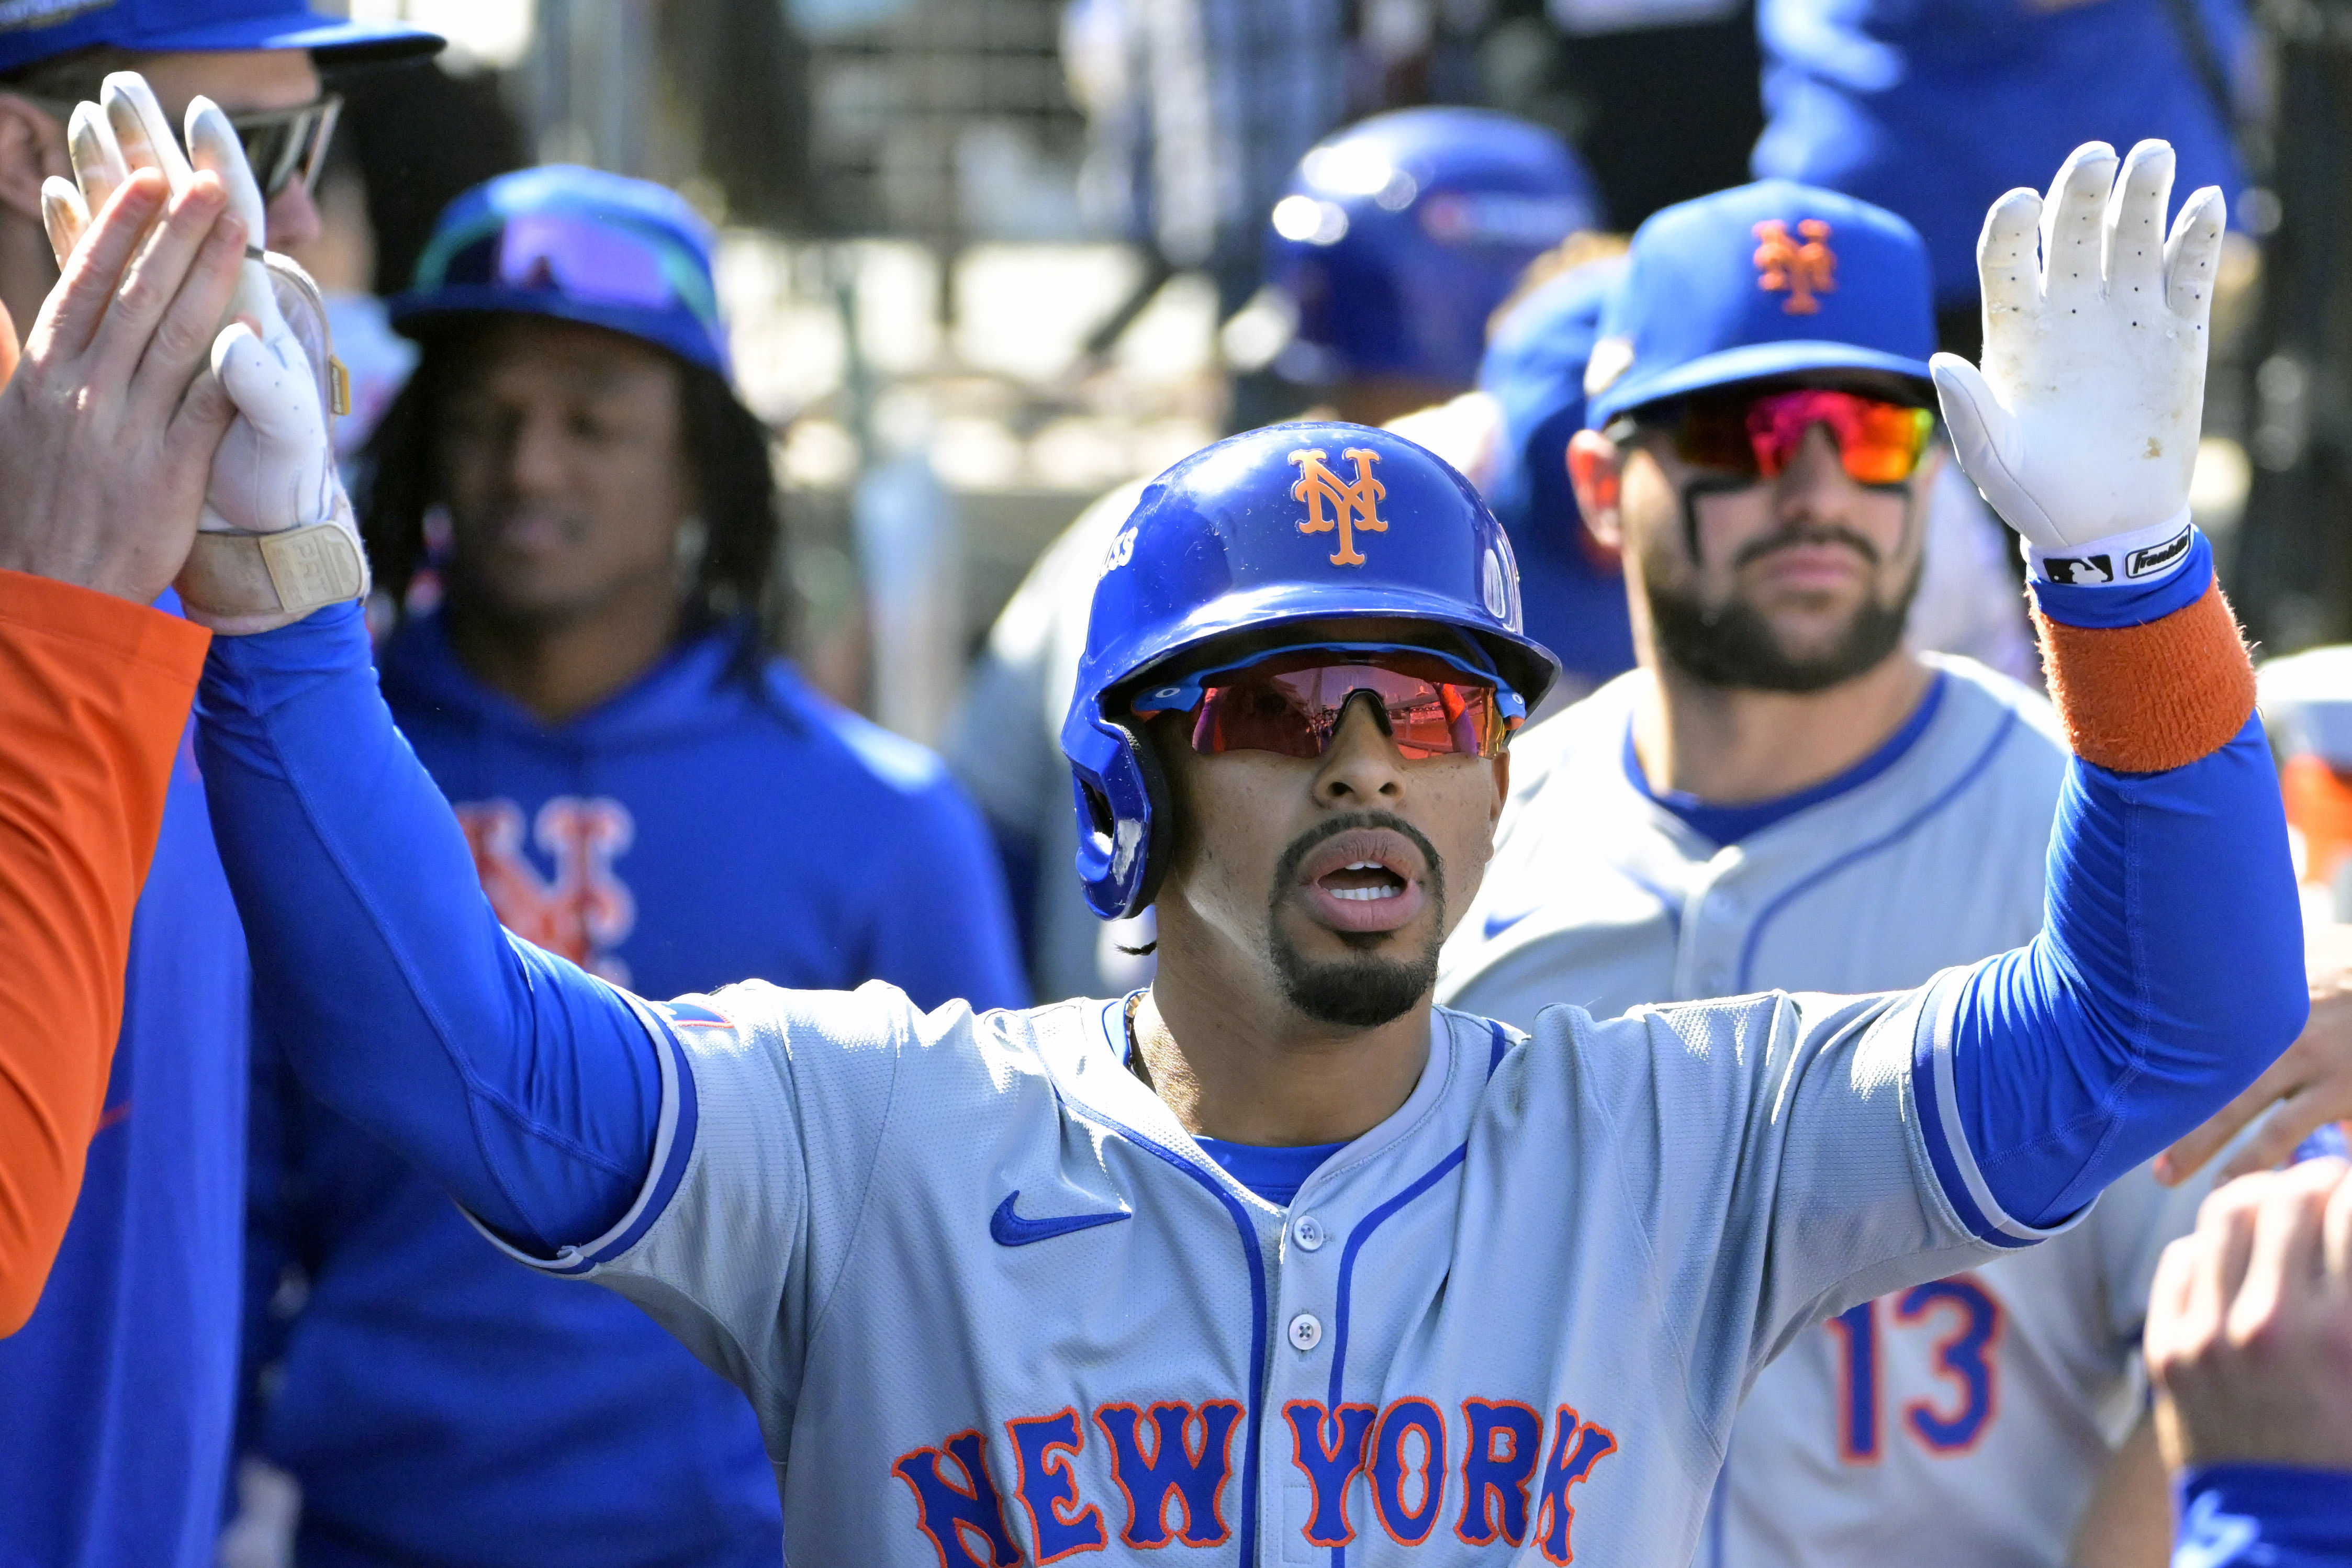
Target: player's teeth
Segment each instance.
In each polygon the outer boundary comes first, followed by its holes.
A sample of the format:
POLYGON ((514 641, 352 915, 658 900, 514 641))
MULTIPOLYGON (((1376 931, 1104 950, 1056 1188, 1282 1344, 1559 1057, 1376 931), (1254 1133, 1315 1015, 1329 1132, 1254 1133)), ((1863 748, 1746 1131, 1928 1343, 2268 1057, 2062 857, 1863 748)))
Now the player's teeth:
POLYGON ((1334 896, 1342 899, 1361 901, 1382 900, 1399 896, 1402 889, 1395 886, 1381 886, 1353 889, 1331 889, 1334 896))

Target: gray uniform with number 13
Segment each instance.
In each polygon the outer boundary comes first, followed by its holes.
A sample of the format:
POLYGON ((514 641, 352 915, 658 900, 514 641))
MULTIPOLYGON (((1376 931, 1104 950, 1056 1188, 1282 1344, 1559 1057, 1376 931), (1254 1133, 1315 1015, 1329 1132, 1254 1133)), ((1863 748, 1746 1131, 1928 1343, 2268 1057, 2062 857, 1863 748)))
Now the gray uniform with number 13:
MULTIPOLYGON (((1885 774, 1721 849, 1632 787, 1622 760, 1637 673, 1613 683, 1515 742, 1513 793, 1488 879, 1447 950, 1439 994, 1450 1004, 1523 1025, 1546 1005, 1571 1000, 1602 1017, 1639 1005, 1767 990, 1856 992, 1921 984, 1938 970, 2023 944, 2042 925, 2045 850, 2068 755, 2042 698, 1966 660, 1946 659, 1938 708, 1920 738, 1885 774)), ((1738 1416, 1696 1562, 1703 1568, 2061 1566, 2090 1489, 2142 1405, 2136 1349, 2153 1267, 2165 1243, 2191 1228, 2206 1182, 2168 1192, 2142 1166, 2114 1185, 2068 1235, 1956 1276, 1865 1302, 1802 1334, 1761 1374, 1738 1416)))

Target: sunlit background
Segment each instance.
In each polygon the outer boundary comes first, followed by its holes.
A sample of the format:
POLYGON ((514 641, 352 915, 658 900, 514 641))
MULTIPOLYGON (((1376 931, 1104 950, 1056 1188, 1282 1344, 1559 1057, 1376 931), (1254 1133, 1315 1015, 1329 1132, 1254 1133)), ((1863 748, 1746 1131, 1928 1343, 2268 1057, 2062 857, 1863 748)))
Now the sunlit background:
MULTIPOLYGON (((365 198, 322 204, 369 230, 351 252, 378 291, 397 288, 436 205, 466 184, 521 162, 571 160, 656 179, 678 188, 723 229, 720 277, 743 393, 777 430, 799 612, 793 650, 823 687, 912 736, 937 739, 975 645, 1034 556, 1094 497, 1242 425, 1291 410, 1257 406, 1234 377, 1263 357, 1252 342, 1249 199, 1316 134, 1376 110, 1427 101, 1488 104, 1553 127, 1591 162, 1620 230, 1667 202, 1738 181, 1762 121, 1753 6, 1719 0, 1265 0, 1241 7, 1104 0, 355 0, 353 15, 413 20, 452 40, 427 91, 406 71, 355 80, 346 140, 365 198), (1159 26, 1210 26, 1222 9, 1330 40, 1265 62, 1292 118, 1228 157, 1140 135, 1132 106, 1159 26)), ((2331 0, 2260 0, 2237 139, 2251 174, 2224 280, 2197 501, 2250 626, 2277 652, 2352 636, 2352 304, 2334 235, 2352 205, 2339 158, 2352 106, 2352 6, 2331 0)))

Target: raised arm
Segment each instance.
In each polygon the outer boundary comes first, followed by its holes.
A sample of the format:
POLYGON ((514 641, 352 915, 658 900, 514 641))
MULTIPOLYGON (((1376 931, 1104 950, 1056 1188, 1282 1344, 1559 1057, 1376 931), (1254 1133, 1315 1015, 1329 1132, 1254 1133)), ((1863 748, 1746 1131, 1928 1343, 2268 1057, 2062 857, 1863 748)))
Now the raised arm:
MULTIPOLYGON (((60 247, 98 243, 117 186, 230 214, 226 267, 191 327, 181 322, 182 390, 210 357, 214 372, 198 383, 218 412, 184 486, 176 542, 150 594, 176 578, 189 616, 218 633, 202 695, 199 746, 222 857, 249 935, 260 1011, 314 1092, 440 1178, 478 1216, 526 1249, 550 1254, 598 1238, 625 1215, 645 1183, 662 1132, 665 1032, 614 989, 505 934, 490 912, 449 809, 401 739, 378 697, 359 607, 367 582, 328 437, 323 308, 307 281, 245 250, 265 208, 233 126, 201 97, 189 108, 185 156, 144 81, 118 72, 74 115, 77 189, 55 180, 44 190, 52 238, 60 247), (215 331, 233 296, 236 320, 215 331)), ((170 405, 135 408, 134 433, 148 439, 169 425, 170 405)), ((690 1096, 667 1108, 675 1127, 690 1096)))
POLYGON ((1979 246, 1988 342, 1984 372, 1946 354, 1933 363, 1957 451, 1989 500, 2024 538, 2051 688, 2074 753, 2053 841, 2045 930, 2032 943, 1946 983, 1915 1073, 1926 1140, 1954 1200, 1981 1236, 2015 1243, 2079 1210, 2109 1183, 2228 1101, 2294 1040, 2305 1015, 2299 919, 2276 781, 2253 708, 2252 665, 2185 504, 2201 406, 2210 284, 2223 213, 2218 191, 2194 194, 2165 239, 2172 154, 2161 142, 2141 142, 2122 166, 2102 143, 2077 150, 2044 200, 2018 190, 1993 206, 1979 246))
POLYGON ((216 639, 199 695, 199 746, 216 838, 254 958, 257 1012, 310 1091, 428 1172, 478 1217, 525 1249, 547 1254, 604 1236, 629 1208, 651 1172, 662 1110, 662 1058, 648 1023, 614 987, 503 931, 483 891, 452 810, 395 727, 378 692, 362 612, 344 605, 270 633, 216 639))
POLYGON ((103 1103, 121 1020, 132 913, 156 847, 171 776, 208 638, 180 617, 44 578, 0 570, 0 1336, 16 1331, 29 1317, 67 1228, 103 1103))
POLYGON ((126 183, 63 260, 61 279, 35 323, 20 366, 13 322, 0 316, 0 1335, 15 1331, 31 1315, 72 1213, 104 1097, 121 1020, 132 910, 156 845, 172 770, 207 637, 202 630, 150 605, 187 555, 210 458, 227 420, 227 405, 205 369, 205 348, 232 285, 246 237, 214 183, 170 197, 161 179, 126 183))

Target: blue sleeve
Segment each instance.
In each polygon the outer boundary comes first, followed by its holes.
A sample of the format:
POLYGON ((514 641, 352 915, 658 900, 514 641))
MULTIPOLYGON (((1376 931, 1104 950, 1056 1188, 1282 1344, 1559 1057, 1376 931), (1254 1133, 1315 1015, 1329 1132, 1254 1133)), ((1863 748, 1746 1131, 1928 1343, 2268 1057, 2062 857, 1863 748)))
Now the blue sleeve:
POLYGON ((310 1091, 431 1174, 477 1216, 520 1247, 549 1255, 604 1234, 629 1210, 650 1174, 662 1110, 665 1041, 617 990, 503 931, 480 889, 467 846, 446 801, 398 732, 379 696, 361 612, 344 606, 258 637, 215 638, 199 699, 199 750, 216 839, 252 949, 259 1018, 310 1091))
POLYGON ((2352 1474, 2271 1465, 2233 1464, 2189 1468, 2179 1479, 2179 1527, 2172 1563, 2181 1568, 2352 1568, 2352 1474))
MULTIPOLYGON (((1914 1076, 1928 1151, 1956 1206, 1983 1239, 2015 1246, 2082 1209, 2107 1185, 2218 1110, 2293 1042, 2307 1014, 2301 925, 2277 780, 2257 716, 2220 750, 2177 770, 2130 775, 2074 760, 2062 795, 2050 857, 2044 930, 2032 943, 1969 970, 1921 1042, 1914 1076)), ((2074 620, 2062 595, 2035 585, 2045 615, 2074 620)))
POLYGON ((961 997, 977 1010, 1025 1007, 1029 999, 1003 870, 984 823, 959 784, 945 776, 909 799, 910 817, 893 837, 892 875, 877 876, 873 884, 885 894, 874 910, 870 973, 903 989, 918 1006, 928 1009, 961 997), (933 889, 938 896, 918 899, 906 896, 908 889, 933 889))

